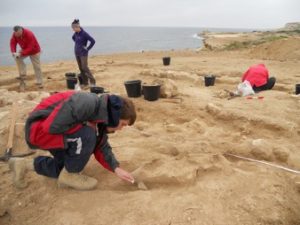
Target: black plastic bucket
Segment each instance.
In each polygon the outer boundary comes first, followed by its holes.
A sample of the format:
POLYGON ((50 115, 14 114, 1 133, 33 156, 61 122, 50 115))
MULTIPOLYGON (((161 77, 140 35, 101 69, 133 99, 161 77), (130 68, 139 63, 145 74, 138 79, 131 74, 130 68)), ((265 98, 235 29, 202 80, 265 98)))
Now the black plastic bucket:
POLYGON ((163 65, 165 66, 169 66, 171 62, 171 57, 163 57, 163 65))
POLYGON ((295 94, 298 95, 300 94, 300 84, 296 84, 295 89, 295 94))
POLYGON ((77 78, 75 77, 68 77, 66 78, 67 88, 70 89, 74 90, 75 88, 76 83, 77 85, 77 78))
POLYGON ((158 85, 143 85, 143 91, 144 99, 150 101, 155 101, 159 99, 160 95, 160 87, 162 86, 158 85))
POLYGON ((127 81, 124 83, 127 93, 128 97, 131 97, 136 98, 141 96, 141 80, 129 80, 131 81, 127 81))
POLYGON ((204 77, 205 82, 205 86, 207 87, 210 86, 214 86, 215 82, 215 79, 216 77, 212 75, 209 75, 204 77))
POLYGON ((93 86, 95 87, 90 87, 90 91, 91 93, 100 94, 104 93, 104 88, 103 87, 93 86))
POLYGON ((65 77, 67 78, 72 77, 72 78, 76 78, 76 73, 65 73, 65 77))

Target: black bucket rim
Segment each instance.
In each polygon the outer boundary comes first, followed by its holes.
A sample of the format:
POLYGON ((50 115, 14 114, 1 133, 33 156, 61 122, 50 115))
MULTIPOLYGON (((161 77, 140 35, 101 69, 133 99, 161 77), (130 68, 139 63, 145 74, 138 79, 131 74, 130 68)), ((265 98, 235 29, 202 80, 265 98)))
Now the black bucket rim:
POLYGON ((77 73, 67 72, 69 73, 65 73, 65 77, 76 77, 77 75, 77 73))
POLYGON ((216 78, 216 76, 214 75, 205 75, 204 78, 216 78))
POLYGON ((124 84, 124 85, 129 84, 127 85, 134 84, 142 83, 142 80, 127 80, 129 81, 125 81, 124 84))
POLYGON ((94 87, 90 87, 90 93, 101 94, 105 92, 105 88, 104 87, 96 86, 92 86, 94 87), (98 89, 100 91, 93 91, 93 89, 97 89, 96 90, 98 89))
POLYGON ((143 84, 142 87, 159 87, 157 86, 161 87, 163 85, 159 84, 152 84, 154 85, 148 84, 143 84))

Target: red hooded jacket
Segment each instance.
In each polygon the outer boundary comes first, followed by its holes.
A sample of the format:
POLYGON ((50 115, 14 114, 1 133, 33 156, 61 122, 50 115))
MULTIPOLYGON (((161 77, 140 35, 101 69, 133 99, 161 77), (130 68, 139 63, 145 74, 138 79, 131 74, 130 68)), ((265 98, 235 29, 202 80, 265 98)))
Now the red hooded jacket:
POLYGON ((40 46, 34 34, 30 30, 23 28, 23 33, 21 37, 17 37, 13 34, 10 41, 10 45, 11 51, 12 53, 16 52, 17 46, 18 43, 21 48, 21 56, 25 56, 34 55, 40 52, 41 51, 40 46))
POLYGON ((112 171, 119 166, 119 163, 115 157, 109 144, 105 126, 108 122, 108 112, 107 107, 109 95, 104 94, 100 96, 93 94, 81 92, 68 91, 55 94, 41 101, 30 114, 26 121, 25 130, 25 135, 26 141, 30 148, 35 149, 53 150, 54 149, 67 149, 67 137, 66 135, 74 133, 84 126, 84 123, 89 122, 92 124, 97 124, 101 131, 97 137, 97 143, 94 151, 94 155, 97 161, 105 168, 112 171))
POLYGON ((269 73, 267 69, 264 64, 258 64, 260 65, 255 65, 250 67, 245 73, 242 78, 242 82, 246 81, 245 80, 249 81, 252 87, 260 87, 266 84, 269 78, 269 73))

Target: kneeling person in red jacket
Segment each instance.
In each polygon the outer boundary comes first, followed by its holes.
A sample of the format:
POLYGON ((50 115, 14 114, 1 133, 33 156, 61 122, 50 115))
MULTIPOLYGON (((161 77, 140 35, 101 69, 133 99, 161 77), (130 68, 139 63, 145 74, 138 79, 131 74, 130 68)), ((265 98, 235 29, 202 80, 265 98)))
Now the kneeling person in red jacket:
POLYGON ((273 88, 276 82, 276 78, 274 77, 270 77, 269 79, 269 72, 267 68, 266 68, 264 64, 260 64, 252 66, 244 73, 244 74, 242 78, 242 82, 247 81, 251 84, 252 87, 255 92, 261 92, 259 91, 269 90, 273 88))
POLYGON ((66 186, 80 190, 89 190, 95 188, 97 184, 97 179, 80 174, 88 162, 93 153, 97 161, 105 168, 113 172, 120 178, 126 181, 134 183, 134 179, 132 175, 121 168, 112 151, 112 149, 108 142, 108 133, 117 131, 128 125, 133 125, 136 119, 136 113, 134 105, 131 100, 118 96, 105 94, 100 96, 90 93, 69 91, 55 94, 45 99, 35 107, 26 121, 25 132, 27 144, 33 149, 39 149, 48 150, 53 157, 43 156, 38 156, 33 160, 12 158, 9 163, 10 167, 14 173, 14 183, 16 187, 23 188, 27 186, 24 177, 26 170, 33 169, 37 173, 48 177, 57 178, 59 186, 66 186))

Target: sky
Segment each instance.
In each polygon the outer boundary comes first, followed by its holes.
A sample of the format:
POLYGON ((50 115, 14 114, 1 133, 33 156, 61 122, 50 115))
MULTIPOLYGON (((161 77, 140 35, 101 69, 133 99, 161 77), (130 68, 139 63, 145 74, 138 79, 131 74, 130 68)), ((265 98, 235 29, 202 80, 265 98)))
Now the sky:
POLYGON ((18 0, 0 0, 0 26, 12 26, 16 24, 26 26, 69 26, 74 18, 79 18, 82 25, 87 26, 151 26, 174 27, 196 27, 219 28, 242 28, 259 29, 278 28, 283 27, 285 23, 300 21, 300 0, 194 0, 26 0, 22 1, 18 0))

